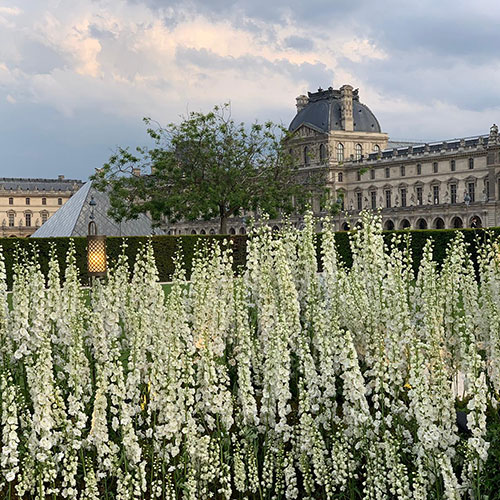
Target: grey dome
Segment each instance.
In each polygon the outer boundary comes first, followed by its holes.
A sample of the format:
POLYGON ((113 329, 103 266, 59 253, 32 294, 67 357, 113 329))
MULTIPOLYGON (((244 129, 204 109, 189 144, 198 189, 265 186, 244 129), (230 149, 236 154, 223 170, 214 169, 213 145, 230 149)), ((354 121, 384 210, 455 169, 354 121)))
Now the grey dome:
MULTIPOLYGON (((303 109, 299 111, 290 124, 289 129, 292 132, 296 130, 303 124, 309 124, 325 133, 334 130, 343 130, 342 126, 341 105, 341 96, 340 91, 331 88, 327 90, 320 90, 315 93, 308 93, 309 98, 309 102, 303 109)), ((354 131, 359 132, 372 132, 381 133, 380 125, 375 116, 367 106, 359 102, 358 92, 354 90, 353 99, 353 113, 354 131)))

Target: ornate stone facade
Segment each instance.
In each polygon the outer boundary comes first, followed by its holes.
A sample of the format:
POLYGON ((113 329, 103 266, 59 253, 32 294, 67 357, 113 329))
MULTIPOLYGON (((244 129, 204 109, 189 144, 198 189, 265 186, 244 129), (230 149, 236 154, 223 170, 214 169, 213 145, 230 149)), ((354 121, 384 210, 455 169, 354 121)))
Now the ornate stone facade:
POLYGON ((82 181, 76 180, 66 180, 62 175, 57 179, 0 178, 0 211, 1 237, 27 237, 32 234, 43 224, 83 185, 82 181))
MULTIPOLYGON (((382 132, 376 117, 359 99, 359 92, 347 84, 339 89, 331 88, 296 97, 297 113, 289 126, 294 135, 289 144, 290 150, 299 166, 300 175, 326 170, 327 187, 332 199, 341 201, 343 210, 333 219, 337 229, 345 230, 357 223, 361 209, 380 211, 385 229, 414 229, 500 226, 500 138, 497 125, 493 125, 487 135, 442 141, 427 144, 391 142, 387 134, 382 132)), ((180 224, 167 228, 172 234, 214 234, 218 229, 217 221, 180 224)), ((245 233, 245 218, 231 220, 228 227, 232 234, 245 233)), ((318 198, 313 200, 313 212, 318 215, 325 214, 318 198)), ((301 218, 295 217, 291 221, 300 226, 301 218)), ((282 221, 270 221, 273 226, 280 227, 282 221)))

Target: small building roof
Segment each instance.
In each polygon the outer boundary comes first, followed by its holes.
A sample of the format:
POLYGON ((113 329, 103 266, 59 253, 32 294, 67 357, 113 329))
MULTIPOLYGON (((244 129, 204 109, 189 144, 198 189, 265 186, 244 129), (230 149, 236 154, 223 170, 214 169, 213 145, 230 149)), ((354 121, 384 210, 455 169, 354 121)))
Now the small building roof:
POLYGON ((121 222, 115 221, 107 214, 111 206, 108 194, 95 189, 90 181, 82 186, 72 197, 31 236, 35 238, 87 236, 91 212, 90 201, 93 196, 96 203, 94 210, 94 218, 99 234, 110 236, 145 236, 153 234, 165 234, 159 229, 153 228, 151 219, 146 214, 140 214, 137 219, 126 220, 121 222))

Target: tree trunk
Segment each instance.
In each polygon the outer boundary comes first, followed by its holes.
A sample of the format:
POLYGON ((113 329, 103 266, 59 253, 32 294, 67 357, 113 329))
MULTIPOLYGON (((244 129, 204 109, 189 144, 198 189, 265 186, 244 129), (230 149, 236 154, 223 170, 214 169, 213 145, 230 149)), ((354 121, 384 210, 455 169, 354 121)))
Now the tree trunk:
POLYGON ((227 229, 227 225, 228 217, 224 215, 221 215, 220 218, 220 234, 224 234, 224 235, 228 233, 227 229))

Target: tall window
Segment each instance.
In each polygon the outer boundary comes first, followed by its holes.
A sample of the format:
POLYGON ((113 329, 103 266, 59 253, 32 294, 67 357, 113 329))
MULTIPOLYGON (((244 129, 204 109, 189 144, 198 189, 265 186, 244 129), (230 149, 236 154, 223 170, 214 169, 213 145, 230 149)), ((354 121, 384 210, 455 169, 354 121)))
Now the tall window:
POLYGON ((357 181, 361 181, 361 173, 358 169, 357 174, 357 181))
POLYGON ((486 180, 485 183, 485 199, 486 201, 489 200, 489 187, 490 185, 489 180, 486 180))
POLYGON ((14 213, 10 212, 8 215, 8 221, 9 227, 14 227, 15 223, 15 217, 14 213))
POLYGON ((29 213, 25 214, 25 223, 26 227, 30 227, 31 225, 31 215, 32 214, 29 213))
POLYGON ((451 204, 456 204, 457 202, 457 185, 455 184, 451 184, 450 187, 450 200, 451 204))
POLYGON ((344 173, 340 172, 338 174, 338 182, 343 182, 343 174, 344 173))
POLYGON ((385 176, 386 178, 390 178, 390 169, 391 168, 387 167, 385 169, 385 176))
POLYGON ((406 207, 407 205, 407 189, 405 188, 401 188, 401 207, 406 207))
POLYGON ((400 170, 400 174, 401 176, 405 176, 405 166, 403 165, 401 165, 400 170))
POLYGON ((390 189, 386 189, 388 190, 385 190, 385 194, 386 206, 387 208, 391 208, 391 203, 392 193, 390 189))
POLYGON ((438 162, 433 162, 433 173, 438 173, 438 162))
POLYGON ((435 204, 439 204, 439 186, 433 186, 433 203, 435 204))
POLYGON ((46 203, 47 201, 45 197, 42 197, 42 205, 46 205, 48 203, 46 203))
POLYGON ((456 171, 456 162, 455 160, 451 160, 450 163, 450 167, 451 171, 456 171))
POLYGON ((338 143, 336 149, 337 157, 337 161, 339 162, 343 162, 344 160, 344 146, 342 143, 338 143))
POLYGON ((375 170, 373 167, 370 171, 370 177, 372 180, 375 179, 375 170))
POLYGON ((41 219, 43 225, 48 219, 48 213, 44 211, 41 214, 41 219))
POLYGON ((25 200, 26 205, 30 205, 30 199, 28 196, 25 200))
POLYGON ((419 162, 416 167, 417 171, 417 175, 421 175, 421 165, 419 162))
POLYGON ((372 191, 370 192, 371 208, 372 210, 376 210, 377 206, 376 191, 372 191))
POLYGON ((468 185, 468 193, 470 198, 470 202, 474 202, 475 200, 475 183, 473 182, 469 182, 468 185))
POLYGON ((9 205, 13 205, 14 204, 14 200, 11 196, 9 199, 9 205))
POLYGON ((380 146, 376 144, 376 145, 373 146, 373 152, 378 153, 380 153, 380 146))
POLYGON ((324 144, 320 144, 319 153, 320 151, 320 162, 323 163, 325 162, 327 156, 326 153, 326 148, 324 144))
POLYGON ((416 188, 417 200, 418 205, 422 205, 423 203, 423 188, 420 186, 416 188))
POLYGON ((357 204, 357 208, 358 210, 362 210, 362 192, 357 192, 356 194, 357 204))
POLYGON ((62 198, 58 198, 58 205, 62 205, 62 198))
POLYGON ((304 163, 306 166, 309 165, 310 161, 309 154, 309 150, 308 146, 305 146, 303 150, 303 155, 304 163))
POLYGON ((474 169, 474 158, 469 158, 468 163, 469 169, 474 169))
POLYGON ((361 160, 362 154, 362 145, 358 143, 355 147, 355 159, 357 160, 361 160))

